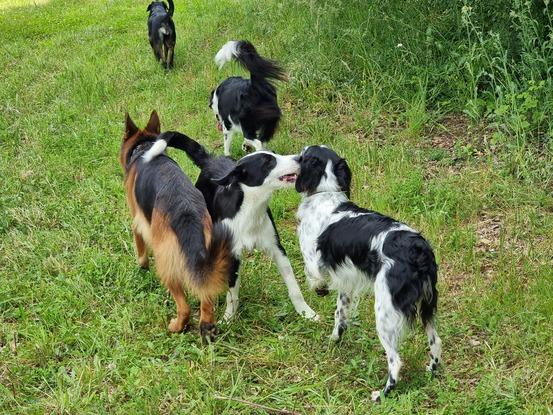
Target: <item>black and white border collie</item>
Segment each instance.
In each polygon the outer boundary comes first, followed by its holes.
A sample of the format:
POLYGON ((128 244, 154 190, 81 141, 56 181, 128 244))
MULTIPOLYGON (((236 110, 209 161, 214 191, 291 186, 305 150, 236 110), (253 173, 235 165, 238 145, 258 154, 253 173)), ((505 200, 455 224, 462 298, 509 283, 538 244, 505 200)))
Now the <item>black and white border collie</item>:
POLYGON ((233 232, 233 244, 234 264, 226 300, 226 309, 223 319, 227 321, 231 320, 238 309, 240 280, 238 275, 241 254, 244 250, 261 249, 274 260, 287 287, 290 300, 298 313, 308 319, 319 320, 318 315, 306 304, 285 251, 282 246, 268 205, 272 194, 277 189, 293 186, 299 170, 299 165, 295 156, 284 156, 265 151, 256 152, 246 156, 236 162, 227 157, 214 157, 207 152, 204 147, 192 139, 177 132, 166 132, 161 135, 145 158, 150 159, 163 152, 168 145, 186 151, 189 158, 202 170, 195 185, 203 194, 214 222, 222 221, 233 232))
MULTIPOLYGON (((301 249, 304 258, 306 277, 311 288, 324 291, 327 285, 326 275, 330 277, 330 288, 338 291, 334 330, 331 337, 337 342, 347 327, 348 317, 356 306, 358 297, 366 288, 373 287, 375 298, 375 316, 378 335, 388 359, 388 379, 382 393, 385 397, 395 386, 402 363, 398 353, 400 340, 405 327, 414 321, 419 313, 427 335, 430 347, 431 359, 427 369, 434 372, 441 359, 441 341, 435 329, 434 319, 437 308, 437 267, 431 246, 420 234, 404 224, 379 213, 361 208, 349 201, 351 173, 346 161, 324 146, 311 146, 304 149, 300 156, 300 173, 296 181, 296 190, 302 194, 302 200, 297 215, 299 220, 298 231, 301 249)), ((381 391, 376 391, 371 395, 374 401, 379 401, 381 391)))
POLYGON ((244 137, 244 150, 246 145, 256 150, 261 150, 265 148, 265 144, 273 137, 281 117, 281 112, 277 102, 276 87, 270 82, 276 80, 285 80, 285 75, 281 67, 275 62, 262 58, 250 42, 244 40, 240 41, 229 41, 219 50, 215 57, 215 62, 221 68, 225 63, 235 59, 250 72, 250 80, 239 77, 231 77, 222 82, 211 94, 210 105, 216 116, 219 130, 223 132, 224 140, 224 155, 230 155, 233 132, 241 132, 244 137))

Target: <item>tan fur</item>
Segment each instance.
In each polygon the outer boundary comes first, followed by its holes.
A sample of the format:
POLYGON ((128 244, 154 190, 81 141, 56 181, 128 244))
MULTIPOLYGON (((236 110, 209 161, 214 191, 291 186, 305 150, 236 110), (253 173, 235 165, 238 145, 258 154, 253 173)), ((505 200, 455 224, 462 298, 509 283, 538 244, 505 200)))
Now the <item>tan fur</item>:
MULTIPOLYGON (((139 265, 145 268, 148 267, 148 246, 152 249, 156 264, 157 273, 162 283, 167 287, 174 299, 177 307, 177 316, 171 320, 168 329, 172 332, 178 332, 184 330, 188 324, 190 313, 190 308, 186 301, 184 287, 188 288, 191 292, 201 300, 200 327, 207 327, 206 333, 212 337, 213 331, 213 309, 214 297, 227 288, 227 279, 231 264, 231 246, 226 246, 218 252, 217 257, 211 267, 211 275, 207 276, 200 282, 192 273, 196 271, 188 269, 188 263, 174 231, 170 225, 170 219, 162 212, 154 208, 150 224, 137 202, 135 194, 136 170, 135 165, 127 166, 128 154, 140 139, 149 136, 155 137, 160 133, 159 118, 154 110, 144 131, 139 130, 126 113, 126 133, 121 147, 120 162, 125 172, 125 186, 127 201, 133 222, 133 229, 139 265)), ((206 209, 203 221, 204 233, 207 250, 211 243, 212 221, 210 216, 206 209)))

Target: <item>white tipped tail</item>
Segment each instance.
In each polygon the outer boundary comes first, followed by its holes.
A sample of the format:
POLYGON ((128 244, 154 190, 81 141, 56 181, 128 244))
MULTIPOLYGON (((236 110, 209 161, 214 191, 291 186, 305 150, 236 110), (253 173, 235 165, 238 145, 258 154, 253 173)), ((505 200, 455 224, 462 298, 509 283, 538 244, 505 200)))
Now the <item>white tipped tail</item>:
POLYGON ((224 64, 231 61, 234 58, 238 56, 238 48, 237 48, 239 41, 228 41, 217 53, 214 58, 215 62, 220 70, 224 64))
POLYGON ((151 161, 151 160, 164 152, 167 147, 167 141, 166 141, 162 139, 161 140, 157 140, 154 144, 150 149, 146 151, 142 157, 146 163, 151 161))

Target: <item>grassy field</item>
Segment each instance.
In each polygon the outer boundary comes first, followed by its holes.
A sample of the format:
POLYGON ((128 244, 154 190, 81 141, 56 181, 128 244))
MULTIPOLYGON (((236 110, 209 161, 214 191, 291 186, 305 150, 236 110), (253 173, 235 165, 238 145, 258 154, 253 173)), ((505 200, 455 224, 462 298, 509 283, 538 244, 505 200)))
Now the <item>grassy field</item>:
MULTIPOLYGON (((186 413, 269 414, 251 403, 308 414, 392 413, 397 414, 553 414, 553 215, 551 142, 525 140, 524 128, 499 129, 496 119, 474 117, 476 98, 456 92, 455 85, 471 85, 461 77, 437 78, 442 56, 416 52, 432 36, 437 51, 449 47, 436 42, 452 30, 444 14, 430 14, 413 2, 405 2, 405 12, 393 1, 367 5, 337 1, 176 1, 177 43, 175 69, 167 73, 155 62, 146 37, 146 2, 102 0, 0 0, 0 67, 4 67, 0 87, 0 414, 186 413), (244 72, 234 64, 217 71, 211 57, 226 40, 249 38, 263 54, 280 59, 291 76, 279 89, 284 120, 271 148, 280 153, 298 152, 304 145, 325 143, 347 158, 354 174, 352 199, 360 205, 392 215, 421 230, 433 244, 439 261, 439 332, 444 343, 443 368, 434 379, 426 375, 427 343, 420 327, 407 337, 401 352, 405 363, 398 389, 378 407, 370 403, 370 392, 385 384, 385 358, 375 332, 370 295, 361 302, 358 321, 339 345, 330 344, 334 299, 307 293, 295 231, 295 212, 300 198, 292 190, 276 193, 271 205, 281 236, 310 305, 323 316, 320 323, 307 322, 295 314, 276 269, 260 252, 244 257, 239 318, 221 329, 215 344, 202 345, 196 327, 186 334, 169 335, 165 327, 175 305, 152 271, 141 271, 136 264, 118 157, 125 110, 143 127, 154 108, 160 113, 162 129, 176 129, 195 137, 216 153, 222 154, 222 140, 208 105, 209 91, 226 76, 244 72), (426 18, 432 19, 434 30, 423 27, 426 18)), ((199 173, 181 153, 171 152, 192 179, 199 173)), ((492 114, 515 116, 514 104, 492 114)), ((241 157, 240 140, 234 139, 233 155, 241 157)), ((220 297, 218 315, 222 315, 224 298, 220 297)))

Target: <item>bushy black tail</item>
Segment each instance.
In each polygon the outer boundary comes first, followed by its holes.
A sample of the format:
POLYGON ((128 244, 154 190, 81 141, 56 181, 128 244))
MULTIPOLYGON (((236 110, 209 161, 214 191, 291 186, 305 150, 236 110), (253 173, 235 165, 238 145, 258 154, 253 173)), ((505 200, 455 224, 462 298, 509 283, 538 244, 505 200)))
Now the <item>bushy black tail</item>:
POLYGON ((169 10, 168 8, 168 13, 172 18, 174 11, 174 5, 173 0, 168 0, 169 10))
POLYGON ((431 263, 431 264, 428 268, 428 281, 423 284, 423 295, 420 307, 420 316, 424 328, 429 323, 433 323, 434 317, 437 311, 438 293, 436 286, 437 284, 437 272, 438 268, 433 257, 431 263))
POLYGON ((216 64, 221 68, 225 63, 235 59, 250 72, 252 81, 259 80, 286 80, 285 72, 277 62, 271 60, 265 59, 259 55, 255 48, 249 41, 242 40, 240 41, 229 41, 219 50, 215 57, 216 64))
POLYGON ((198 168, 203 168, 208 160, 212 158, 205 148, 197 142, 184 134, 174 131, 168 131, 159 135, 154 145, 145 153, 143 157, 147 162, 164 152, 166 147, 171 147, 183 150, 198 168))

